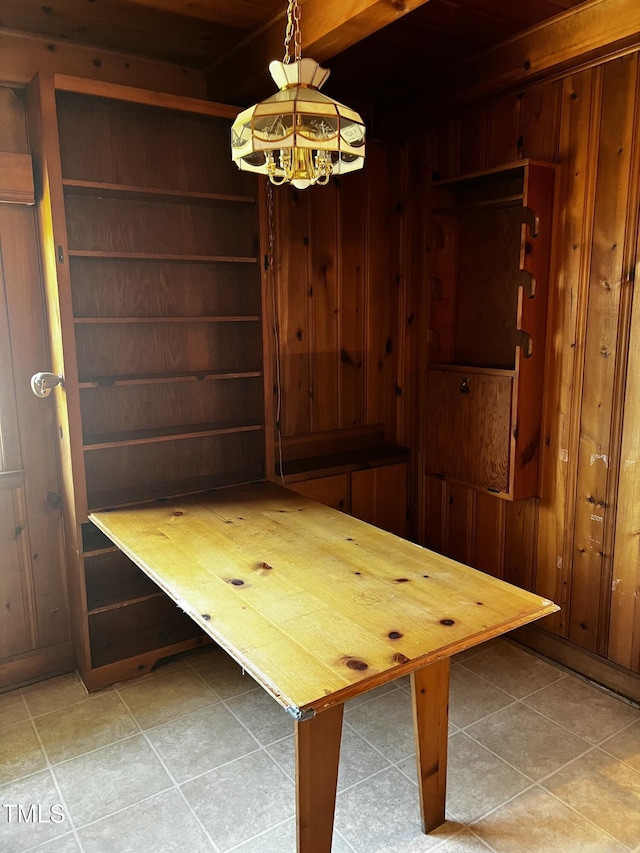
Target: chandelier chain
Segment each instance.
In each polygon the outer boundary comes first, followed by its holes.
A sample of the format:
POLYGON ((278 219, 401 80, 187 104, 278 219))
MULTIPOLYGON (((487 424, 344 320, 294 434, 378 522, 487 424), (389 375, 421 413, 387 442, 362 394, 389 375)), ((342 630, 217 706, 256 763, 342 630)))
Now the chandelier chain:
POLYGON ((293 58, 296 62, 301 60, 301 27, 300 23, 301 17, 301 12, 298 0, 288 0, 287 17, 287 24, 285 34, 283 63, 287 64, 291 62, 291 43, 293 40, 293 58))

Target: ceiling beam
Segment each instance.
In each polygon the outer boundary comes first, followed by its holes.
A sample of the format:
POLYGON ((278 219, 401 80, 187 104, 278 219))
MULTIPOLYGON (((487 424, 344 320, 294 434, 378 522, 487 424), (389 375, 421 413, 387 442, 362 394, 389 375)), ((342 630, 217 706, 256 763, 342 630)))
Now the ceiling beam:
MULTIPOLYGON (((301 20, 302 53, 321 62, 325 61, 422 5, 429 0, 307 0, 300 2, 301 20)), ((282 60, 286 18, 283 11, 263 27, 253 33, 233 50, 218 59, 207 71, 208 95, 214 100, 240 103, 261 96, 268 64, 274 59, 282 60)))
POLYGON ((548 77, 580 64, 638 45, 640 41, 640 2, 636 0, 590 0, 535 26, 489 50, 477 55, 459 66, 448 75, 448 92, 464 91, 465 100, 473 101, 496 91, 507 89, 548 77))
POLYGON ((636 0, 588 0, 584 4, 572 8, 522 32, 492 48, 479 52, 442 75, 433 76, 430 81, 416 81, 416 86, 382 108, 379 115, 381 125, 397 122, 401 118, 407 128, 424 126, 425 114, 436 120, 444 114, 507 91, 521 89, 540 81, 565 76, 573 71, 637 49, 640 44, 640 2, 636 0))

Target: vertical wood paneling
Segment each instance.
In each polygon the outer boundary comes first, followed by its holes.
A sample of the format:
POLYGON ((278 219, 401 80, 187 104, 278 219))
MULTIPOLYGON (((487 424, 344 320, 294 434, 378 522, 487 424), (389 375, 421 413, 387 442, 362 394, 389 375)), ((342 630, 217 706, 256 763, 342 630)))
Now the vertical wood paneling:
POLYGON ((474 516, 474 550, 473 567, 499 578, 504 577, 505 523, 505 516, 506 502, 498 499, 485 492, 478 491, 475 495, 474 516))
POLYGON ((365 347, 364 311, 366 280, 367 276, 365 242, 366 237, 365 218, 362 213, 362 203, 365 196, 367 172, 360 171, 347 177, 339 182, 340 260, 340 350, 339 354, 340 388, 340 428, 364 424, 364 369, 365 347))
POLYGON ((309 290, 312 319, 310 357, 311 361, 312 431, 330 430, 338 427, 340 419, 340 304, 338 286, 338 196, 335 182, 329 182, 328 186, 313 188, 309 191, 310 218, 309 245, 311 261, 311 282, 309 290))
POLYGON ((522 137, 519 156, 525 158, 532 158, 547 162, 558 162, 558 156, 560 109, 562 94, 562 81, 555 81, 550 83, 538 85, 522 94, 522 137))
POLYGON ((616 509, 608 503, 608 480, 610 471, 615 474, 618 454, 612 434, 613 391, 615 386, 618 320, 622 282, 632 134, 635 100, 636 58, 631 56, 607 64, 603 71, 601 118, 586 332, 578 459, 569 640, 593 652, 598 651, 598 636, 609 615, 601 611, 601 590, 610 580, 610 546, 606 539, 606 517, 616 509))
POLYGON ((491 106, 491 110, 488 117, 488 139, 486 163, 488 168, 515 161, 520 157, 522 130, 522 96, 510 93, 494 101, 491 106))
MULTIPOLYGON (((640 673, 640 419, 640 288, 636 285, 634 289, 630 336, 630 341, 624 412, 617 520, 615 531, 614 556, 611 598, 611 611, 608 655, 615 663, 640 673)), ((640 278, 640 263, 636 262, 636 283, 640 278)))
POLYGON ((0 489, 0 551, 2 555, 2 571, 0 571, 0 605, 2 609, 2 620, 0 620, 0 659, 23 653, 34 647, 33 626, 32 622, 34 606, 29 582, 30 570, 27 540, 28 536, 21 489, 0 489))
POLYGON ((534 564, 536 551, 535 540, 537 529, 537 503, 535 497, 525 500, 509 502, 505 505, 505 529, 504 562, 503 576, 506 581, 526 589, 531 589, 533 585, 534 564))
POLYGON ((541 460, 541 494, 537 542, 536 591, 560 604, 562 609, 559 614, 546 620, 546 627, 565 634, 568 626, 571 572, 571 547, 577 459, 575 448, 576 421, 581 391, 581 377, 574 374, 582 353, 587 280, 590 251, 599 119, 599 71, 590 70, 566 79, 563 83, 559 129, 560 190, 555 225, 555 278, 550 289, 550 305, 548 329, 541 460))
POLYGON ((276 221, 276 236, 278 248, 276 258, 277 303, 278 307, 282 397, 281 426, 283 435, 294 435, 310 432, 312 428, 312 403, 310 349, 311 343, 308 270, 309 264, 309 247, 308 194, 284 187, 274 191, 277 212, 276 221))
POLYGON ((426 547, 440 553, 446 553, 445 525, 446 521, 445 503, 446 499, 446 485, 444 481, 430 476, 424 476, 424 535, 419 539, 426 547))
POLYGON ((447 515, 446 520, 447 533, 445 553, 454 559, 467 564, 471 563, 473 524, 473 490, 465 486, 454 483, 447 483, 446 511, 447 515))
POLYGON ((366 417, 368 423, 384 423, 386 440, 394 440, 396 425, 396 397, 398 357, 398 299, 401 280, 398 264, 399 192, 399 165, 395 150, 373 144, 367 151, 370 173, 368 197, 367 262, 368 274, 366 380, 366 417))
POLYGON ((488 157, 489 123, 489 115, 487 107, 479 107, 469 110, 460 116, 459 127, 459 141, 457 174, 468 174, 486 168, 488 157))

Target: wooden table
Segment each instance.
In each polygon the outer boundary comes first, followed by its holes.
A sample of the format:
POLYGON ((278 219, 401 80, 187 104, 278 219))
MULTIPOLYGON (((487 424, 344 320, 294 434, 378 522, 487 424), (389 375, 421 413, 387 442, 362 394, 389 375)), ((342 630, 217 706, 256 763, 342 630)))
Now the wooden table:
POLYGON ((270 483, 259 483, 129 508, 92 513, 91 520, 289 712, 295 723, 298 852, 329 853, 331 847, 344 701, 406 674, 411 675, 422 828, 427 833, 445 821, 449 664, 451 655, 558 610, 557 605, 270 483))

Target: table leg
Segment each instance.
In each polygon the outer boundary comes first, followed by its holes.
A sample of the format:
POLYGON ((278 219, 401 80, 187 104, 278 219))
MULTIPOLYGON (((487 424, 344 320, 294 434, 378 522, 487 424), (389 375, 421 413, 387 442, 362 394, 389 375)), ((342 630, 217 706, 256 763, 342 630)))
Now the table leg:
POLYGON ((332 841, 343 711, 343 705, 339 704, 320 713, 310 719, 295 723, 297 830, 297 853, 330 853, 332 841))
POLYGON ((445 822, 448 725, 449 676, 450 664, 449 658, 432 663, 413 673, 411 677, 415 740, 416 747, 419 791, 423 832, 428 833, 445 822))

